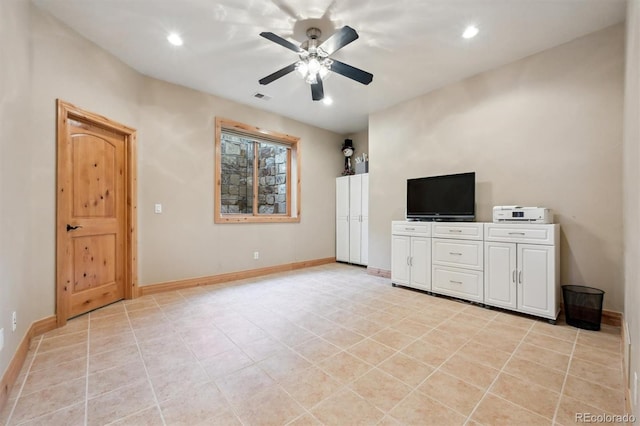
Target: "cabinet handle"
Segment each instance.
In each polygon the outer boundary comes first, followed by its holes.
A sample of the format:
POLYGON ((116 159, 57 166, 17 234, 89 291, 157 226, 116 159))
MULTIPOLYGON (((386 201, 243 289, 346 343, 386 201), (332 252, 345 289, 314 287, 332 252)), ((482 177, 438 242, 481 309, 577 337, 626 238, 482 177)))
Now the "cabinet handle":
POLYGON ((462 255, 462 253, 458 252, 449 252, 451 256, 452 255, 462 255))
POLYGON ((512 275, 512 280, 515 284, 516 282, 516 270, 513 270, 512 275))
POLYGON ((524 236, 526 234, 523 232, 510 232, 507 234, 512 235, 520 235, 524 236))
POLYGON ((451 282, 449 283, 457 284, 461 284, 459 285, 464 284, 460 281, 448 280, 451 282))
POLYGON ((416 228, 412 228, 406 227, 405 230, 410 231, 414 231, 415 229, 416 228))
POLYGON ((519 271, 518 280, 521 285, 522 283, 522 271, 519 271))
POLYGON ((407 257, 407 265, 410 266, 410 257, 407 257))
POLYGON ((449 229, 449 232, 452 233, 460 233, 463 231, 459 229, 449 229))
POLYGON ((412 268, 413 264, 413 258, 411 257, 409 257, 410 265, 412 268))

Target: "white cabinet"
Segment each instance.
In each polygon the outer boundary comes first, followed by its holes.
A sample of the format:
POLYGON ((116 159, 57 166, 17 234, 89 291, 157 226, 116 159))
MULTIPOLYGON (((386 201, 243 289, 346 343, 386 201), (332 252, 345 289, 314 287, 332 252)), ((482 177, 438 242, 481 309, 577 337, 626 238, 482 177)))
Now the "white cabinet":
POLYGON ((453 238, 458 239, 479 240, 483 240, 483 231, 484 231, 482 223, 470 222, 437 222, 433 224, 433 238, 453 238))
POLYGON ((512 243, 490 242, 485 242, 485 282, 487 284, 484 290, 484 300, 485 304, 514 310, 517 309, 517 302, 516 283, 517 279, 516 260, 516 244, 512 243))
POLYGON ((458 268, 452 268, 434 264, 432 274, 432 292, 440 294, 447 295, 481 303, 483 300, 483 272, 458 268))
POLYGON ((437 223, 433 225, 432 252, 432 292, 482 303, 484 298, 483 275, 484 264, 483 243, 483 225, 479 223, 437 223))
POLYGON ((391 275, 392 283, 428 291, 431 290, 431 237, 430 239, 431 228, 430 223, 418 223, 399 221, 393 221, 392 226, 392 268, 391 275))
POLYGON ((485 227, 485 274, 484 303, 490 305, 555 320, 559 312, 560 298, 559 273, 559 225, 537 225, 501 224, 487 223, 485 227))
POLYGON ((349 176, 336 178, 336 261, 349 262, 349 240, 350 236, 349 229, 349 176))
POLYGON ((351 263, 364 265, 368 264, 368 197, 369 177, 367 173, 349 176, 340 177, 336 179, 336 260, 351 263))
POLYGON ((391 276, 393 285, 401 285, 545 318, 555 321, 559 312, 560 303, 559 268, 559 225, 458 222, 417 222, 393 221, 392 226, 392 253, 391 276))

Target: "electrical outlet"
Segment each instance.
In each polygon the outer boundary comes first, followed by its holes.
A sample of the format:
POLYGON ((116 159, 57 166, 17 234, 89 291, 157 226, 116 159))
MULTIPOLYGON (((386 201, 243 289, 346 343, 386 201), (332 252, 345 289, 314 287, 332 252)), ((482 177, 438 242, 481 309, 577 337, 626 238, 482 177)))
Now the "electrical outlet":
POLYGON ((255 251, 253 255, 254 260, 259 260, 259 252, 257 251, 255 251))
POLYGON ((0 353, 3 349, 4 345, 4 328, 0 329, 0 353))
POLYGON ((14 331, 15 333, 17 326, 17 315, 15 311, 14 311, 12 315, 12 331, 14 331))
POLYGON ((162 204, 157 203, 157 204, 154 205, 154 213, 157 214, 161 214, 162 212, 162 204))

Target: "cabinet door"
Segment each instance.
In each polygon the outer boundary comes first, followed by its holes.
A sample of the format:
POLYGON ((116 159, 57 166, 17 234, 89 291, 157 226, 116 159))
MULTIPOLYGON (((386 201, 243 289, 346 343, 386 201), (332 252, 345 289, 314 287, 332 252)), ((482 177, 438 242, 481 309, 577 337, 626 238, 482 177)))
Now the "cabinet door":
POLYGON ((391 277, 393 283, 405 285, 409 285, 410 273, 410 268, 409 264, 410 260, 410 237, 406 236, 392 235, 392 254, 391 277))
POLYGON ((517 248, 518 254, 518 309, 522 312, 553 319, 555 319, 555 255, 553 246, 518 244, 517 248))
POLYGON ((411 266, 410 277, 410 282, 409 286, 425 290, 431 290, 431 242, 429 238, 415 237, 411 237, 410 266, 411 266))
POLYGON ((336 261, 349 262, 349 180, 349 176, 336 178, 336 261))
POLYGON ((516 249, 516 244, 512 243, 486 242, 484 253, 485 260, 484 269, 484 304, 511 309, 517 309, 517 287, 516 282, 517 278, 516 249))
POLYGON ((360 175, 349 176, 349 214, 350 218, 349 233, 349 262, 359 264, 361 263, 362 237, 361 228, 361 218, 362 212, 361 208, 362 198, 362 176, 360 175))
POLYGON ((368 249, 369 237, 368 228, 369 224, 368 220, 369 188, 369 174, 362 174, 361 199, 361 264, 366 265, 368 264, 368 249))

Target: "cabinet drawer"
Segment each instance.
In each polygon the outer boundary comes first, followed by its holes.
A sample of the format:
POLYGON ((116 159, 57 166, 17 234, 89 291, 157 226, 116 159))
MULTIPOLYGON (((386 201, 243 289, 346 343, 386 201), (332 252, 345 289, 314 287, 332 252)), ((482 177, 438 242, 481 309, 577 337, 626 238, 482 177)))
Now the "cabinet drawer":
POLYGON ((469 268, 479 270, 483 269, 483 241, 444 239, 433 238, 432 241, 432 250, 433 262, 445 266, 469 268))
POLYGON ((509 242, 539 244, 553 245, 557 243, 558 236, 558 225, 542 225, 499 224, 489 223, 485 225, 485 241, 509 242))
POLYGON ((432 233, 433 237, 462 239, 473 240, 483 240, 483 223, 457 223, 434 223, 433 226, 432 233))
POLYGON ((431 223, 427 222, 418 222, 396 221, 392 221, 392 234, 396 235, 400 235, 421 236, 426 237, 430 236, 431 232, 431 223))
POLYGON ((433 265, 432 290, 434 292, 478 302, 483 302, 484 289, 483 284, 483 271, 465 270, 436 265, 433 265))

